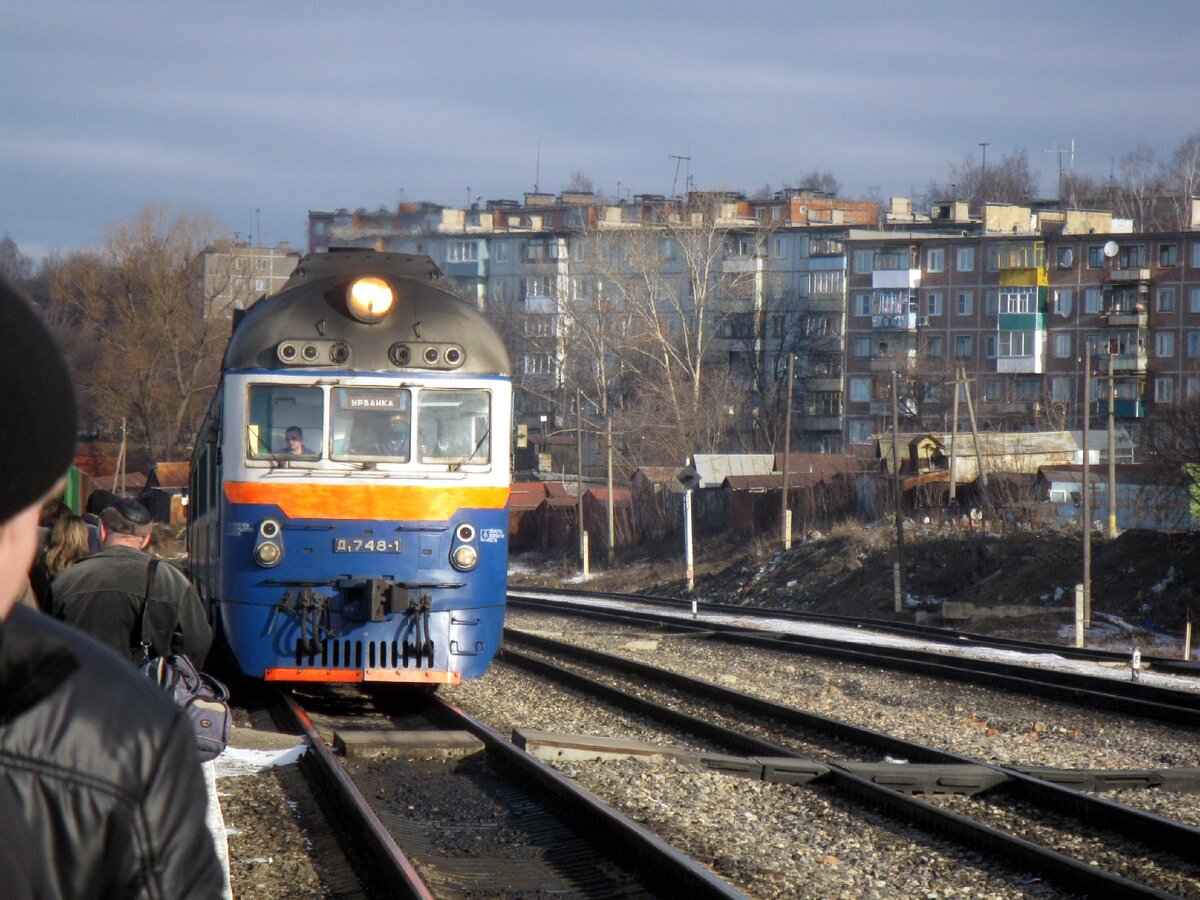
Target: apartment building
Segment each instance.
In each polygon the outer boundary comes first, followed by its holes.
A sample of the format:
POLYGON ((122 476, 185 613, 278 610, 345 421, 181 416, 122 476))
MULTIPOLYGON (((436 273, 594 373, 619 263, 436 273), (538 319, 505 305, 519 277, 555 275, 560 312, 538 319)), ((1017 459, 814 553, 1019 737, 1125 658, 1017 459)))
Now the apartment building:
POLYGON ((493 200, 464 209, 409 204, 393 212, 310 212, 310 249, 320 251, 332 246, 360 246, 431 255, 461 294, 489 312, 505 332, 516 371, 518 422, 559 424, 575 400, 564 389, 581 309, 602 310, 601 295, 653 256, 662 291, 687 292, 694 265, 680 235, 696 216, 708 216, 721 245, 714 273, 719 327, 711 346, 726 364, 740 389, 729 397, 729 409, 750 441, 769 392, 779 393, 789 353, 796 353, 798 449, 841 449, 846 263, 844 241, 851 227, 874 226, 878 217, 877 205, 809 191, 783 190, 770 198, 749 200, 737 194, 695 192, 681 200, 646 194, 615 204, 600 202, 591 192, 526 193, 522 201, 493 200))
POLYGON ((221 240, 205 249, 202 260, 202 288, 205 300, 205 316, 210 317, 230 318, 235 309, 244 309, 260 297, 278 291, 292 274, 300 259, 300 252, 284 241, 274 247, 257 246, 246 243, 221 240))
POLYGON ((979 428, 997 430, 1080 429, 1085 416, 1108 413, 1110 364, 1114 413, 1137 439, 1140 424, 1157 409, 1200 394, 1200 231, 1134 234, 1129 224, 1104 213, 989 205, 977 227, 933 232, 852 231, 849 241, 845 435, 848 448, 870 446, 873 436, 891 428, 893 372, 897 381, 897 405, 905 430, 949 430, 958 383, 960 427, 967 427, 968 393, 979 428))

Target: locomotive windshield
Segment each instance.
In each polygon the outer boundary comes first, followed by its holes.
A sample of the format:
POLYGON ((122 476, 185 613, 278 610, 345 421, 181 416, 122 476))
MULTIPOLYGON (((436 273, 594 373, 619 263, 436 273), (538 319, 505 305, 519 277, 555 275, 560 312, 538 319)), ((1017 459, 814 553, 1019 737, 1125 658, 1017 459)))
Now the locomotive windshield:
POLYGON ((419 461, 423 463, 458 465, 488 463, 490 458, 490 436, 489 393, 483 390, 425 390, 420 393, 418 403, 419 461))
POLYGON ((282 455, 298 456, 309 459, 319 459, 324 441, 324 403, 320 387, 277 384, 258 384, 249 387, 247 429, 247 455, 253 459, 275 458, 282 455))
POLYGON ((406 389, 368 388, 338 388, 331 391, 331 427, 333 439, 333 459, 406 462, 410 459, 411 435, 411 408, 410 391, 406 389))

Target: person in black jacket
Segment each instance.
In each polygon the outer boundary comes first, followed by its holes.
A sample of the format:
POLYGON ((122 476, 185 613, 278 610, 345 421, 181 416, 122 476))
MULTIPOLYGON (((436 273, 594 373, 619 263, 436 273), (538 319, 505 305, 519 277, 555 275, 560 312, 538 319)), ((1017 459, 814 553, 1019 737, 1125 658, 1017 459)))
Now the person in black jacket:
POLYGON ((198 669, 202 667, 212 641, 212 632, 196 590, 180 571, 161 559, 152 572, 147 548, 153 534, 150 513, 137 501, 119 499, 100 513, 104 549, 58 574, 49 587, 49 607, 55 617, 93 636, 136 665, 143 659, 142 638, 152 644, 152 656, 165 656, 172 653, 186 654, 198 669), (143 611, 145 615, 146 635, 142 635, 143 611))
POLYGON ((0 883, 5 898, 221 898, 225 880, 205 818, 207 797, 190 722, 163 691, 98 642, 33 609, 15 604, 36 548, 38 510, 71 464, 75 433, 75 403, 67 370, 54 342, 27 301, 0 278, 0 335, 23 352, 0 354, 0 421, 5 422, 5 441, 0 443, 0 883))

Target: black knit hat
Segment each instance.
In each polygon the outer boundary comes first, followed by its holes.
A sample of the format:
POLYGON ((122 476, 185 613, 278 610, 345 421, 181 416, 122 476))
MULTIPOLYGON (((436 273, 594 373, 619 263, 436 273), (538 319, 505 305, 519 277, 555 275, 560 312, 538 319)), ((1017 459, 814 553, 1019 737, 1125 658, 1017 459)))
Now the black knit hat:
POLYGON ((69 373, 57 344, 29 301, 4 279, 0 278, 0 453, 0 524, 41 499, 67 471, 74 458, 76 430, 76 404, 69 373))

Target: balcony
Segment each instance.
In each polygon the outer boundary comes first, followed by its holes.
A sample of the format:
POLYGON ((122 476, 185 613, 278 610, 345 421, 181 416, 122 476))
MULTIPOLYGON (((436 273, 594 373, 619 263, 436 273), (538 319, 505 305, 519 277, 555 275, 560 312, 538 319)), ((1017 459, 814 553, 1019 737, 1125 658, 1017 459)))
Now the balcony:
POLYGON ((1019 269, 1038 269, 1046 267, 1046 256, 1044 242, 1025 242, 1010 244, 999 248, 997 262, 1000 271, 1019 269))
POLYGON ((844 294, 839 293, 810 294, 807 301, 807 310, 817 312, 842 312, 845 306, 844 294))
POLYGON ((805 377, 803 382, 805 390, 811 392, 841 392, 843 389, 843 382, 841 376, 828 376, 828 375, 816 376, 810 375, 805 377))
POLYGON ((1134 327, 1142 329, 1148 328, 1148 312, 1144 309, 1137 310, 1115 310, 1104 313, 1103 318, 1105 324, 1111 327, 1134 327))
POLYGON ((1019 356, 997 357, 996 362, 996 369, 997 373, 1014 374, 1042 374, 1045 370, 1041 353, 1026 356, 1019 356))
MULTIPOLYGON (((1114 403, 1113 414, 1115 418, 1134 418, 1138 419, 1145 418, 1146 412, 1146 405, 1144 401, 1132 399, 1125 399, 1117 398, 1114 403)), ((1106 397, 1095 401, 1097 415, 1108 415, 1108 401, 1106 397)))
POLYGON ((1114 268, 1106 271, 1103 277, 1105 282, 1112 283, 1135 283, 1143 281, 1149 281, 1151 277, 1151 270, 1147 268, 1131 267, 1133 268, 1114 268))
POLYGON ((806 415, 799 416, 799 426, 801 430, 823 432, 840 432, 842 428, 842 417, 834 415, 806 415))
POLYGON ((1136 352, 1111 355, 1104 352, 1094 353, 1092 357, 1096 372, 1104 372, 1108 365, 1107 361, 1111 359, 1114 372, 1146 372, 1148 365, 1148 354, 1146 350, 1139 348, 1136 352))
POLYGON ((872 289, 905 289, 910 290, 920 285, 921 272, 919 268, 912 269, 877 269, 872 272, 872 289))
POLYGON ((893 371, 902 372, 907 371, 911 364, 915 362, 915 356, 911 358, 903 357, 898 358, 891 356, 880 356, 871 358, 869 362, 869 368, 870 372, 889 373, 893 371))
POLYGON ((871 319, 873 328, 897 331, 912 331, 917 328, 918 317, 916 312, 908 312, 904 313, 892 313, 872 314, 871 319))

